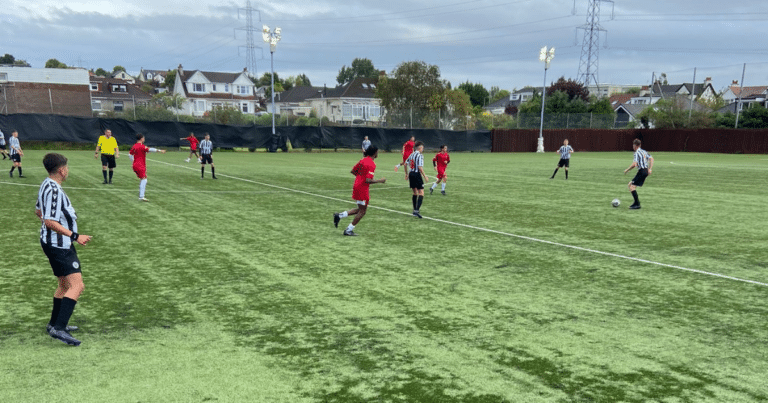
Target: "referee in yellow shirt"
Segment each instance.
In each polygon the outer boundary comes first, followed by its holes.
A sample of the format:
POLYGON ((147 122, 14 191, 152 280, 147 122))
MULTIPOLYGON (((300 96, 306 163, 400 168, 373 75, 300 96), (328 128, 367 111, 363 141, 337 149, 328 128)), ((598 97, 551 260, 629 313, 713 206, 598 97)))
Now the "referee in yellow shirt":
POLYGON ((112 135, 111 130, 106 129, 103 135, 99 137, 95 152, 94 158, 98 157, 99 153, 101 153, 102 171, 104 179, 103 184, 112 184, 113 170, 116 166, 116 160, 119 156, 119 150, 116 139, 112 135), (109 175, 107 177, 107 170, 109 171, 109 175))

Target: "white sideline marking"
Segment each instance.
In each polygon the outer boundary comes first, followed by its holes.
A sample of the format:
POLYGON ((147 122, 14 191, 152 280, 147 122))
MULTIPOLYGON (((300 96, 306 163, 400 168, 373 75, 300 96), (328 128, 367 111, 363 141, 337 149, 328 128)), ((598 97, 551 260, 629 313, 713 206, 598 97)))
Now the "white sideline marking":
MULTIPOLYGON (((425 216, 422 218, 437 222, 511 237, 556 246, 623 259, 680 270, 756 285, 768 287, 768 283, 765 283, 696 269, 692 269, 674 265, 628 256, 571 245, 520 235, 489 229, 425 216)), ((284 187, 232 176, 219 174, 221 176, 246 182, 297 193, 348 203, 354 203, 354 201, 340 199, 333 197, 284 187)), ((376 206, 369 206, 372 208, 393 213, 405 215, 412 215, 409 213, 376 206)), ((195 168, 187 167, 155 160, 152 161, 187 169, 195 170, 195 168)))

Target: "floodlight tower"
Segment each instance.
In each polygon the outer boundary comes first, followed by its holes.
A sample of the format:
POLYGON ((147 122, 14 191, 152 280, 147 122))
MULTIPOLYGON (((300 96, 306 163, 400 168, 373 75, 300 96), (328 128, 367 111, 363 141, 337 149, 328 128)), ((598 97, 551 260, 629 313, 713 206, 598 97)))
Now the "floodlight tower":
POLYGON ((544 80, 544 84, 542 88, 542 99, 541 112, 540 129, 537 148, 537 153, 544 153, 543 138, 543 125, 544 113, 546 90, 546 74, 551 61, 554 57, 555 49, 553 46, 551 49, 547 50, 547 45, 540 50, 539 60, 545 63, 544 80))
MULTIPOLYGON (((599 42, 600 32, 607 32, 600 24, 600 2, 610 2, 612 5, 612 10, 611 19, 613 19, 613 0, 589 0, 589 5, 587 15, 586 24, 577 28, 584 31, 577 81, 583 83, 585 88, 589 86, 590 82, 594 82, 595 86, 599 89, 598 78, 599 42)), ((574 12, 575 10, 575 0, 574 1, 574 12)))
POLYGON ((271 67, 271 93, 272 115, 272 134, 275 135, 275 116, 274 85, 274 77, 273 56, 276 49, 276 44, 280 41, 281 37, 281 27, 276 27, 272 32, 267 25, 263 25, 262 32, 264 42, 270 43, 271 67))

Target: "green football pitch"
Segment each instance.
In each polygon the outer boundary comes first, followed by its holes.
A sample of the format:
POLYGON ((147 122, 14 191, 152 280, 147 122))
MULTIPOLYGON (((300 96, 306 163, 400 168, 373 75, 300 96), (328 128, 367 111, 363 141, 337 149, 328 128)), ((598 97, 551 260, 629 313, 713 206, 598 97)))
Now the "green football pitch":
POLYGON ((768 233, 765 213, 768 155, 653 153, 656 167, 639 192, 642 210, 628 210, 632 200, 626 186, 634 172, 623 176, 633 153, 574 153, 568 181, 562 169, 550 180, 558 154, 452 153, 445 196, 426 192, 419 220, 411 215, 411 194, 402 172, 392 172, 400 154, 380 153, 376 175, 388 182, 371 186, 371 207, 352 237, 341 236, 351 217, 334 228, 332 213, 351 208, 352 169, 360 153, 214 153, 218 180, 200 179, 200 168, 181 152, 148 155, 148 203, 138 202, 138 183, 125 152, 118 160, 113 185, 103 185, 100 164, 89 151, 66 151, 71 174, 63 186, 77 211, 80 233, 94 236, 91 243, 78 249, 86 286, 70 323, 79 326, 80 347, 69 347, 45 334, 56 280, 38 242, 40 223, 33 212, 39 186, 46 175, 41 163, 45 151, 28 150, 23 161, 25 178, 8 178, 9 160, 0 161, 0 226, 2 230, 0 298, 0 402, 751 402, 768 401, 768 233))

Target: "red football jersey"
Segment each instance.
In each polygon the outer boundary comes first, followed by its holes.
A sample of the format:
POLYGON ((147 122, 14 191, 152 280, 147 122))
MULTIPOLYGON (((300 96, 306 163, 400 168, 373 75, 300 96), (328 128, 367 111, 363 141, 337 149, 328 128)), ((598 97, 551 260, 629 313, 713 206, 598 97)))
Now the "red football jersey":
POLYGON ((190 136, 186 138, 189 142, 192 149, 196 149, 199 142, 199 140, 195 137, 190 135, 190 136))
POLYGON ((406 158, 411 155, 411 154, 413 151, 415 143, 414 142, 409 140, 404 145, 404 149, 403 154, 406 158))
POLYGON ((133 163, 133 168, 146 168, 146 154, 150 148, 141 143, 137 143, 130 149, 129 153, 134 156, 133 163))
POLYGON ((443 168, 443 169, 447 166, 450 161, 450 158, 448 153, 442 153, 443 152, 436 154, 437 155, 433 158, 433 162, 437 162, 436 163, 437 168, 443 168))
POLYGON ((365 181, 369 178, 373 180, 376 165, 372 157, 368 156, 362 159, 352 168, 355 175, 355 182, 353 188, 353 197, 357 200, 364 200, 368 197, 362 197, 367 195, 370 184, 365 181), (361 197, 358 199, 355 197, 361 197))

